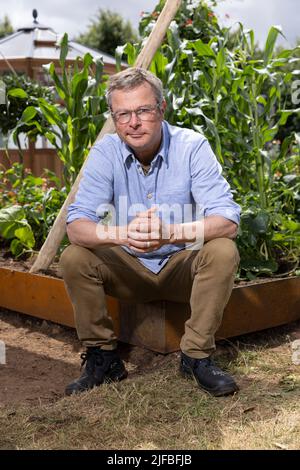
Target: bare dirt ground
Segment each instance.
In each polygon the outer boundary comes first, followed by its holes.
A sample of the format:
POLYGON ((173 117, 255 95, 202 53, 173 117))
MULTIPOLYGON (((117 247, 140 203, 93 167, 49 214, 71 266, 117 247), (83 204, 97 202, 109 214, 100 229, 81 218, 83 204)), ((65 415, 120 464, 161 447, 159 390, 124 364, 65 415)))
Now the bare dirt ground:
MULTIPOLYGON (((0 340, 6 344, 6 365, 0 365, 0 407, 11 404, 30 403, 34 404, 55 401, 63 396, 65 386, 80 375, 80 358, 81 346, 74 329, 69 328, 3 309, 0 309, 0 340)), ((173 360, 177 355, 176 353, 166 356, 136 347, 120 343, 119 347, 120 353, 132 378, 146 370, 149 371, 157 366, 161 362, 173 360)))
MULTIPOLYGON (((29 403, 35 404, 51 402, 63 397, 65 386, 80 374, 80 354, 82 349, 74 329, 69 328, 3 309, 0 309, 0 338, 6 345, 6 365, 0 365, 0 406, 12 404, 29 403)), ((133 346, 126 345, 121 343, 119 349, 122 358, 125 362, 131 378, 154 369, 159 365, 168 362, 178 361, 179 353, 173 353, 166 356, 133 346)), ((300 321, 290 325, 275 329, 279 335, 281 331, 286 330, 291 340, 300 338, 300 321)), ((233 356, 234 352, 231 347, 235 344, 229 342, 227 346, 218 344, 217 354, 233 356)))

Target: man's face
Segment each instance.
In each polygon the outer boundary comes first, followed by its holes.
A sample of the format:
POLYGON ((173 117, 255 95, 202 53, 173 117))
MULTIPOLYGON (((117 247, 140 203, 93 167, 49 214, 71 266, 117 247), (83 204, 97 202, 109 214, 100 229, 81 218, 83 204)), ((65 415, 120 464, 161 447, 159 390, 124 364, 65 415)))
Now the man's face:
POLYGON ((128 90, 116 90, 112 93, 111 100, 111 106, 114 117, 129 111, 138 111, 144 108, 153 109, 146 121, 141 119, 133 112, 128 123, 121 123, 116 117, 114 121, 117 133, 122 140, 132 148, 137 157, 144 158, 148 158, 154 155, 157 151, 161 141, 161 125, 166 104, 163 102, 161 106, 157 108, 157 101, 154 93, 150 85, 147 82, 135 88, 128 90))

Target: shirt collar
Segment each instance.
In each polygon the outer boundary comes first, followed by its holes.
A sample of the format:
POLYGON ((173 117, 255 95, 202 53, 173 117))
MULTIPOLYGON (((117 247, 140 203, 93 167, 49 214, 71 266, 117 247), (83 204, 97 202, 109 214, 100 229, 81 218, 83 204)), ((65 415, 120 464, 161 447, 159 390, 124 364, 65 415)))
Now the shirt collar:
MULTIPOLYGON (((163 160, 166 164, 168 167, 168 154, 170 142, 170 136, 167 122, 163 120, 162 125, 162 144, 159 151, 155 157, 157 156, 161 156, 163 160)), ((132 161, 134 159, 134 155, 132 150, 125 142, 121 141, 121 151, 124 165, 130 156, 132 161)))

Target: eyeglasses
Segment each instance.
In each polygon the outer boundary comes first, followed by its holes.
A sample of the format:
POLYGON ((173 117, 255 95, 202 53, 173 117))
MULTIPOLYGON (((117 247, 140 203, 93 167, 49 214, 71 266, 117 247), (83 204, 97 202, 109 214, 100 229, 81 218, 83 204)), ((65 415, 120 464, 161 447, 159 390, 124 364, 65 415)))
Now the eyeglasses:
POLYGON ((146 121, 151 120, 151 119, 156 112, 157 109, 162 105, 158 103, 154 106, 144 106, 132 111, 131 110, 119 111, 114 113, 110 113, 115 121, 121 124, 125 124, 129 122, 130 122, 133 112, 136 116, 136 117, 142 121, 146 121))

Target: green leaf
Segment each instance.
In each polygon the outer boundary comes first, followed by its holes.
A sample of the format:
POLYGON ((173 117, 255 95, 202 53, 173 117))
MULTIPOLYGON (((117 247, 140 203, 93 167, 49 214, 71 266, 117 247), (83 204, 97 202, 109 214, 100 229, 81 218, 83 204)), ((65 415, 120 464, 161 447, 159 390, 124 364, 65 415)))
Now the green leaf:
POLYGON ((276 135, 278 131, 278 125, 274 126, 270 129, 267 129, 262 132, 263 140, 263 144, 264 144, 273 140, 273 139, 276 135))
POLYGON ((45 133, 45 137, 48 139, 51 144, 55 146, 57 145, 56 138, 55 134, 52 132, 49 131, 45 133))
POLYGON ((283 36, 281 27, 279 26, 272 26, 269 31, 264 50, 264 55, 263 57, 264 61, 264 65, 268 64, 272 56, 274 49, 275 44, 279 33, 283 36))
POLYGON ((154 74, 158 76, 162 76, 165 72, 166 71, 166 67, 168 64, 168 59, 158 50, 155 55, 151 64, 151 66, 150 70, 152 69, 154 74))
POLYGON ((93 63, 93 58, 92 56, 89 52, 85 54, 83 59, 84 67, 84 68, 88 69, 93 63))
POLYGON ((62 119, 61 115, 59 111, 56 106, 48 103, 45 99, 41 98, 39 100, 38 98, 38 103, 42 112, 44 116, 50 124, 57 125, 61 123, 62 119))
POLYGON ((223 48, 221 49, 220 49, 217 55, 216 61, 217 65, 217 74, 219 75, 223 73, 224 73, 225 61, 225 52, 223 48))
POLYGON ((294 135, 292 133, 291 135, 286 137, 284 140, 281 145, 280 152, 278 156, 278 160, 282 160, 286 158, 287 153, 289 150, 289 148, 292 143, 294 139, 294 135))
POLYGON ((63 69, 65 65, 65 61, 68 53, 68 35, 69 34, 65 33, 60 43, 60 63, 62 67, 63 69))
POLYGON ((269 96, 270 100, 275 94, 278 98, 278 91, 276 87, 274 86, 272 86, 269 92, 269 96))
POLYGON ((71 83, 72 89, 72 95, 74 98, 75 102, 77 102, 81 106, 80 101, 81 101, 87 88, 88 84, 88 80, 84 73, 77 73, 79 74, 75 74, 73 78, 71 83))
POLYGON ((293 54, 294 50, 292 49, 287 49, 289 50, 284 50, 279 53, 277 57, 277 58, 281 59, 279 58, 290 58, 293 54))
POLYGON ((211 48, 208 44, 204 44, 202 40, 200 39, 198 39, 198 40, 192 43, 191 42, 191 47, 194 47, 196 50, 199 56, 203 56, 216 57, 215 54, 211 48))
POLYGON ((21 242, 17 239, 13 239, 10 245, 10 250, 12 254, 16 257, 20 256, 24 251, 24 248, 21 242))
POLYGON ((97 83, 100 83, 101 79, 102 81, 102 77, 104 66, 103 60, 102 58, 98 58, 95 62, 96 66, 96 71, 95 78, 97 83))
POLYGON ((288 118, 290 116, 294 113, 298 113, 300 112, 300 108, 294 108, 296 109, 287 110, 283 110, 281 111, 281 115, 280 119, 278 123, 278 125, 285 125, 288 118))
POLYGON ((0 210, 0 233, 3 238, 9 239, 14 237, 15 231, 20 225, 20 223, 25 217, 25 213, 22 207, 18 205, 14 205, 0 210))
POLYGON ((121 70, 121 64, 122 56, 125 54, 127 57, 127 61, 129 65, 133 66, 135 62, 137 54, 137 51, 135 47, 130 43, 128 43, 123 46, 118 46, 115 51, 115 55, 117 70, 121 70))
POLYGON ((21 117, 21 121, 27 123, 33 119, 36 115, 37 114, 37 110, 36 108, 32 106, 28 106, 23 112, 21 117))
POLYGON ((256 100, 256 101, 264 106, 268 105, 267 104, 267 102, 265 98, 261 95, 257 97, 256 100))
POLYGON ((66 100, 65 99, 67 95, 67 90, 60 79, 56 73, 54 63, 51 63, 49 67, 49 70, 51 77, 53 80, 55 84, 56 90, 58 94, 62 100, 66 100))
MULTIPOLYGON (((43 133, 43 129, 39 122, 36 120, 34 120, 29 123, 25 123, 26 126, 35 126, 36 128, 39 132, 41 134, 43 133)), ((31 130, 33 131, 29 130, 28 132, 35 134, 35 129, 31 130)))
POLYGON ((172 49, 176 51, 180 49, 181 43, 179 36, 178 27, 175 21, 172 21, 167 32, 167 36, 169 44, 171 45, 172 49))
POLYGON ((255 37, 254 32, 253 30, 249 30, 248 33, 250 38, 251 52, 252 53, 254 52, 255 46, 255 37))
POLYGON ((28 224, 15 230, 15 236, 19 239, 21 243, 27 247, 28 249, 32 249, 33 248, 35 244, 35 240, 33 232, 29 224, 28 224))
POLYGON ((248 214, 247 213, 242 215, 242 222, 243 226, 246 226, 252 234, 263 235, 267 233, 270 218, 268 213, 264 211, 261 211, 254 217, 248 214))
POLYGON ((28 98, 28 95, 23 89, 19 88, 11 88, 7 93, 8 96, 24 99, 28 98))

